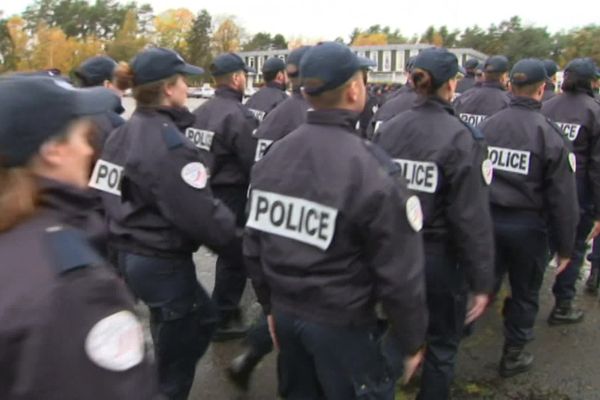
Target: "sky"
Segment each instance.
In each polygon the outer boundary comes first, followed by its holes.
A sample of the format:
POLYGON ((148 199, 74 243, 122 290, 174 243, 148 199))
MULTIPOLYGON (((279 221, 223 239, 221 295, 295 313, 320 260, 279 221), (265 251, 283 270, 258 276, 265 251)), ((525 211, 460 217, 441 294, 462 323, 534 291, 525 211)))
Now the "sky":
MULTIPOLYGON (((593 23, 600 24, 600 17, 591 1, 575 0, 554 3, 558 6, 549 6, 549 2, 541 2, 537 0, 504 0, 496 3, 459 0, 450 1, 446 0, 393 1, 389 0, 370 1, 334 0, 244 0, 222 0, 204 3, 197 0, 138 0, 138 3, 151 3, 156 14, 171 8, 186 7, 195 13, 205 7, 213 17, 227 14, 236 16, 238 21, 249 35, 259 32, 280 33, 287 38, 301 37, 324 40, 332 40, 339 36, 347 40, 354 27, 365 29, 374 24, 388 25, 394 29, 398 28, 404 36, 423 33, 429 25, 440 26, 445 25, 452 29, 462 29, 476 24, 486 29, 492 23, 498 23, 515 15, 519 16, 524 23, 548 28, 552 32, 564 30, 593 23)), ((22 12, 33 0, 10 0, 0 2, 0 10, 4 11, 5 16, 22 12)))

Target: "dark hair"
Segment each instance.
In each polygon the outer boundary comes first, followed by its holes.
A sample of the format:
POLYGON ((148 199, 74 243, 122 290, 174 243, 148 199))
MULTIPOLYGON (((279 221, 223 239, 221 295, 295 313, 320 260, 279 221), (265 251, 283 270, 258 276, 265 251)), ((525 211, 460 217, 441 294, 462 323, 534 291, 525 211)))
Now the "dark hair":
POLYGON ((176 75, 157 81, 148 83, 133 87, 133 96, 139 106, 156 107, 160 105, 164 96, 163 90, 165 86, 174 85, 181 75, 176 75))
POLYGON ((36 180, 31 171, 27 168, 22 167, 14 168, 4 168, 0 167, 0 232, 7 231, 33 215, 35 213, 39 198, 39 188, 36 180))
POLYGON ((415 92, 423 96, 433 96, 438 88, 434 86, 432 75, 427 71, 423 69, 415 68, 411 73, 411 80, 412 80, 415 92))
POLYGON ((580 78, 577 74, 570 74, 566 71, 564 78, 561 88, 563 92, 573 92, 579 90, 585 90, 587 91, 592 90, 592 81, 590 80, 580 78))
POLYGON ((128 63, 124 62, 120 62, 115 68, 113 74, 113 83, 119 90, 124 91, 128 89, 133 87, 133 82, 134 74, 131 68, 128 63))
POLYGON ((485 82, 486 81, 493 82, 499 82, 501 77, 506 73, 504 72, 488 72, 484 71, 483 73, 485 82))
POLYGON ((263 77, 265 82, 270 82, 274 80, 279 72, 283 70, 278 70, 276 71, 268 71, 263 73, 263 77))
POLYGON ((511 82, 511 91, 514 95, 519 96, 524 96, 529 97, 536 93, 539 89, 545 82, 537 82, 524 85, 519 85, 511 82))

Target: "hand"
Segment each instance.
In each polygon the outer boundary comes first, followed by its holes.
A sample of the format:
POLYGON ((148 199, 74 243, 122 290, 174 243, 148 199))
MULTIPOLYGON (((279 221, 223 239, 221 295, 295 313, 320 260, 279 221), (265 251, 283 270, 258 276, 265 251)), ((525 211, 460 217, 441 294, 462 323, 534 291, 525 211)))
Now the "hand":
POLYGON ((483 313, 489 303, 490 297, 488 294, 478 294, 474 295, 471 307, 466 316, 465 325, 467 325, 479 318, 483 313))
POLYGON ((403 374, 401 378, 401 383, 405 385, 409 382, 411 378, 423 360, 424 356, 425 349, 421 348, 417 353, 412 356, 406 357, 404 360, 404 370, 403 374))
POLYGON ((570 258, 563 257, 557 256, 556 259, 557 268, 556 271, 556 275, 558 275, 562 273, 567 267, 570 261, 570 258))
POLYGON ((593 227, 592 228, 586 240, 588 242, 592 240, 597 237, 600 233, 600 221, 594 221, 593 227))
POLYGON ((272 315, 271 314, 267 316, 267 318, 268 326, 270 335, 275 349, 278 351, 280 350, 279 343, 276 334, 275 325, 275 321, 272 315))

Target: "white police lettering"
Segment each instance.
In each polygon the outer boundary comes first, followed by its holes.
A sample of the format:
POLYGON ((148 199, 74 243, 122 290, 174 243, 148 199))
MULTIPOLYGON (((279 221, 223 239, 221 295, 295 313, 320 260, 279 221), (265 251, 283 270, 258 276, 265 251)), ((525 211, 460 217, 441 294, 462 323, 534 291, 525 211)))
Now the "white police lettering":
POLYGON ((89 186, 96 189, 119 196, 121 196, 121 183, 124 171, 124 168, 120 166, 101 159, 99 159, 96 163, 91 177, 89 182, 89 186))
POLYGON ((185 183, 192 187, 199 189, 203 189, 206 185, 208 180, 208 174, 203 164, 199 162, 192 162, 187 164, 182 168, 181 172, 181 176, 185 183))
POLYGON ((266 114, 264 111, 262 111, 254 109, 249 108, 249 110, 257 121, 261 122, 263 121, 266 114))
POLYGON ((422 211, 421 204, 417 196, 411 196, 406 203, 406 209, 407 219, 409 223, 415 232, 419 232, 423 226, 423 215, 422 211))
POLYGON ((194 128, 187 128, 185 132, 185 136, 190 139, 195 146, 206 151, 210 151, 212 146, 213 140, 215 133, 211 131, 198 129, 194 128))
POLYGON ((460 113, 460 118, 464 121, 475 127, 477 126, 487 118, 487 116, 483 115, 479 115, 463 113, 460 113))
POLYGON ((559 122, 556 123, 562 131, 565 137, 567 137, 570 141, 574 141, 577 139, 581 126, 581 125, 573 123, 559 122))
POLYGON ((528 175, 529 171, 529 166, 531 153, 527 151, 516 150, 512 149, 489 146, 488 148, 489 154, 489 158, 491 161, 494 169, 524 175, 528 175))
POLYGON ((255 155, 255 162, 261 160, 264 155, 266 150, 273 142, 273 140, 263 139, 259 139, 257 142, 256 150, 255 155))
POLYGON ((569 154, 568 158, 570 167, 572 171, 572 172, 576 172, 576 157, 574 153, 569 153, 569 154))
POLYGON ((482 174, 484 181, 488 187, 491 183, 493 178, 493 165, 491 161, 492 160, 487 159, 482 162, 482 174))
POLYGON ((247 222, 247 226, 254 229, 291 239, 314 246, 326 251, 334 237, 337 215, 338 211, 333 208, 314 202, 299 198, 253 189, 250 197, 251 205, 250 214, 247 222))
POLYGON ((85 350, 87 355, 94 363, 103 368, 113 371, 125 371, 141 363, 144 357, 144 339, 142 326, 132 312, 124 310, 104 318, 94 325, 88 334, 85 341, 85 350))
POLYGON ((400 166, 403 176, 408 180, 408 189, 429 193, 435 193, 438 185, 438 168, 436 164, 431 162, 424 162, 401 159, 394 159, 393 161, 400 166))

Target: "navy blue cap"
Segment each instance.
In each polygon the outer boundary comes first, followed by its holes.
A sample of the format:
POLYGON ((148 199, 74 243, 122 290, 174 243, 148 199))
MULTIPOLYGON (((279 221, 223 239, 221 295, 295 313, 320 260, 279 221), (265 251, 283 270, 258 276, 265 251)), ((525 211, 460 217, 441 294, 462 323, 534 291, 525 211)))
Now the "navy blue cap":
POLYGON ((558 69, 558 65, 554 61, 550 59, 547 59, 543 61, 548 77, 551 77, 557 73, 558 69))
POLYGON ((97 86, 101 85, 106 81, 112 81, 113 77, 113 73, 117 65, 115 60, 107 56, 97 56, 86 59, 73 73, 81 80, 83 86, 97 86))
POLYGON ((254 69, 247 66, 239 55, 230 52, 222 54, 216 57, 209 67, 210 71, 213 76, 219 76, 239 71, 243 71, 248 73, 252 73, 256 72, 254 69))
POLYGON ((365 69, 369 69, 373 68, 377 66, 377 63, 371 59, 366 57, 360 56, 358 56, 359 60, 359 62, 364 66, 361 68, 365 69))
POLYGON ((444 48, 431 48, 422 51, 416 58, 414 62, 414 69, 422 69, 428 71, 432 77, 434 86, 438 87, 450 79, 456 77, 459 72, 461 72, 456 55, 444 48))
POLYGON ((513 67, 510 73, 510 80, 513 85, 521 86, 531 84, 542 82, 548 79, 547 71, 544 62, 538 59, 530 58, 518 61, 513 67))
POLYGON ((306 53, 312 46, 301 46, 301 47, 294 49, 289 55, 286 62, 287 65, 292 65, 299 66, 301 62, 302 58, 306 53))
POLYGON ((136 86, 161 80, 178 74, 187 75, 200 75, 205 72, 202 68, 186 63, 184 59, 176 52, 170 49, 162 48, 151 48, 138 53, 131 62, 131 67, 134 74, 133 84, 136 86))
POLYGON ((414 62, 416 58, 416 56, 413 56, 409 57, 405 65, 405 71, 410 72, 411 72, 414 66, 414 62))
POLYGON ((54 136, 61 134, 71 121, 83 116, 103 113, 116 108, 120 101, 117 95, 111 90, 100 87, 84 89, 77 89, 65 81, 48 77, 32 77, 15 76, 0 79, 0 164, 9 167, 24 165, 46 140, 54 136))
POLYGON ((277 57, 271 57, 266 60, 263 66, 262 71, 263 73, 268 72, 276 72, 285 70, 286 66, 284 61, 281 59, 277 57))
POLYGON ((317 95, 336 88, 347 82, 359 69, 366 69, 373 65, 371 60, 361 57, 360 58, 345 45, 335 42, 323 42, 310 48, 302 58, 300 64, 300 74, 304 88, 305 93, 312 95, 317 95))
POLYGON ((471 70, 472 70, 476 69, 479 64, 479 60, 475 59, 476 58, 472 58, 468 60, 467 60, 464 65, 464 68, 471 70))
POLYGON ((495 55, 490 57, 485 61, 484 66, 484 72, 495 73, 501 73, 509 71, 509 61, 506 56, 500 55, 495 55))
POLYGON ((480 61, 477 66, 476 65, 475 71, 479 72, 483 72, 484 68, 484 63, 480 61))
POLYGON ((598 77, 598 69, 594 62, 591 58, 576 58, 568 63, 565 69, 565 77, 574 75, 578 78, 584 80, 596 80, 598 77))

